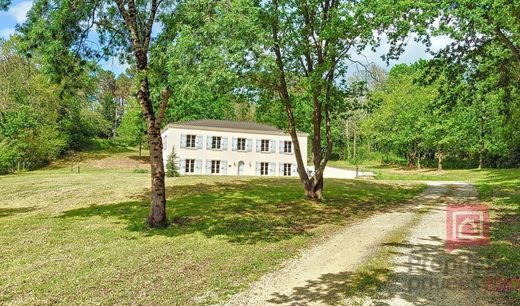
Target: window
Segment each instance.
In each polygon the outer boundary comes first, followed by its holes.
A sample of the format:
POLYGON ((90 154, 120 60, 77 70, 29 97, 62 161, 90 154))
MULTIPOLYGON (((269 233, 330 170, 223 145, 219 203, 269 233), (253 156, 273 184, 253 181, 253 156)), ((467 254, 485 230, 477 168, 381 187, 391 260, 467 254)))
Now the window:
POLYGON ((269 163, 265 162, 261 162, 260 167, 260 175, 268 175, 269 169, 269 163))
POLYGON ((167 135, 164 135, 163 138, 163 150, 167 150, 167 135))
POLYGON ((290 141, 284 141, 284 153, 292 153, 292 142, 290 141))
POLYGON ((237 150, 240 151, 245 151, 246 149, 246 139, 244 138, 238 138, 237 141, 237 150))
POLYGON ((286 176, 291 176, 291 169, 292 171, 291 166, 293 166, 289 163, 284 163, 283 171, 283 175, 286 176))
POLYGON ((185 172, 188 173, 194 173, 195 171, 195 160, 193 159, 186 159, 185 162, 185 172))
POLYGON ((222 137, 218 136, 213 136, 212 139, 212 143, 211 148, 214 149, 221 149, 221 143, 222 137))
POLYGON ((186 147, 189 148, 195 148, 196 146, 196 135, 187 135, 186 138, 186 147))
POLYGON ((211 163, 211 173, 214 174, 219 174, 220 172, 220 160, 212 160, 211 163))
POLYGON ((266 139, 262 139, 261 142, 261 152, 269 152, 270 150, 269 146, 270 142, 270 141, 266 139))

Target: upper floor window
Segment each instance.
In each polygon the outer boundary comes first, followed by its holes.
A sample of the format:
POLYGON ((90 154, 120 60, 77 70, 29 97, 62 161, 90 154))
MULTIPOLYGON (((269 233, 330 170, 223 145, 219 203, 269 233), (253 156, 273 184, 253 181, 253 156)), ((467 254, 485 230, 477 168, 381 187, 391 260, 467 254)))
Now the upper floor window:
POLYGON ((241 151, 245 151, 246 149, 246 138, 238 138, 237 141, 237 150, 241 151))
POLYGON ((214 174, 219 174, 220 172, 220 162, 221 164, 220 160, 212 160, 211 163, 211 173, 214 174))
POLYGON ((195 160, 193 159, 186 159, 185 162, 185 172, 188 173, 194 173, 195 171, 195 160))
POLYGON ((186 135, 186 147, 189 148, 195 148, 196 146, 196 135, 186 135))
POLYGON ((292 164, 288 163, 284 163, 283 168, 283 175, 286 176, 291 176, 292 164))
POLYGON ((269 163, 267 162, 261 162, 260 165, 260 175, 268 175, 269 171, 269 163))
POLYGON ((287 153, 292 153, 292 142, 290 141, 284 141, 284 148, 283 146, 284 151, 282 152, 287 153))
POLYGON ((270 141, 267 139, 262 139, 261 142, 261 152, 269 152, 270 150, 270 141))
POLYGON ((222 147, 222 137, 218 136, 214 136, 212 137, 211 148, 214 149, 221 149, 222 147))

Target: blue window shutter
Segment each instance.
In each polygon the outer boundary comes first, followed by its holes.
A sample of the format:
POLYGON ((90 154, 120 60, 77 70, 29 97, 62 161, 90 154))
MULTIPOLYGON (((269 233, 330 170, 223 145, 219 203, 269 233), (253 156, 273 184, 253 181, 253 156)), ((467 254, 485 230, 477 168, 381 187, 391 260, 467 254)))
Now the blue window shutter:
POLYGON ((283 176, 284 172, 283 174, 284 168, 284 163, 279 163, 279 176, 283 176))
POLYGON ((256 139, 256 152, 260 152, 261 150, 261 139, 256 139))
POLYGON ((276 141, 274 140, 270 140, 270 151, 271 153, 275 153, 276 151, 276 141))
POLYGON ((227 151, 228 147, 228 138, 224 136, 222 138, 222 149, 223 151, 227 151))
POLYGON ((185 159, 180 159, 180 163, 179 161, 180 165, 179 165, 180 167, 179 168, 181 173, 185 173, 186 171, 185 166, 186 164, 185 159))
POLYGON ((291 175, 296 175, 297 173, 297 164, 292 164, 291 167, 291 175))
POLYGON ((185 134, 181 134, 180 143, 180 147, 182 148, 186 148, 186 136, 185 134))
POLYGON ((203 145, 203 136, 201 135, 196 135, 196 148, 198 149, 202 149, 203 145))
POLYGON ((206 148, 207 150, 208 148, 208 150, 212 148, 212 137, 211 135, 207 135, 209 136, 205 136, 207 137, 206 148))
POLYGON ((167 150, 167 135, 164 135, 162 140, 163 144, 163 150, 167 150))
POLYGON ((221 161, 221 174, 223 175, 227 175, 227 170, 228 166, 227 161, 221 161))
POLYGON ((246 148, 247 152, 251 152, 252 150, 252 139, 247 139, 246 142, 246 148))
POLYGON ((224 136, 222 138, 222 149, 223 151, 227 151, 227 146, 228 138, 224 136))
POLYGON ((258 175, 260 175, 260 162, 256 162, 255 174, 258 175))
POLYGON ((276 164, 275 162, 271 162, 269 165, 269 175, 274 176, 276 172, 275 173, 276 164))
POLYGON ((211 160, 206 160, 206 174, 211 174, 211 160))
POLYGON ((232 140, 232 151, 237 151, 237 138, 233 137, 232 140))
POLYGON ((195 174, 201 174, 202 172, 202 160, 196 160, 195 163, 195 174))
POLYGON ((284 142, 285 141, 281 140, 279 142, 279 153, 283 153, 284 151, 284 142))

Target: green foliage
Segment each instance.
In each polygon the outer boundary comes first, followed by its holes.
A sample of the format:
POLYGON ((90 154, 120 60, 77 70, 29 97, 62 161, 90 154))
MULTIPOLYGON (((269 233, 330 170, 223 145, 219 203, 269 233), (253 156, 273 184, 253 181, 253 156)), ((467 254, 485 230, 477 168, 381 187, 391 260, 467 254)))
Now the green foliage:
POLYGON ((177 156, 174 150, 173 150, 171 154, 169 155, 167 159, 166 170, 166 176, 169 177, 176 177, 180 176, 177 165, 177 156))

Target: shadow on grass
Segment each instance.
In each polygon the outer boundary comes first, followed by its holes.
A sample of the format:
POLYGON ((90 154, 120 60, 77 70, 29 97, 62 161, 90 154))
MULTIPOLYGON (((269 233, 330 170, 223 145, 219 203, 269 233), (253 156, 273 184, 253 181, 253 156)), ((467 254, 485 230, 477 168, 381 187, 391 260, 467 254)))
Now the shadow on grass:
POLYGON ((20 208, 0 208, 0 218, 4 217, 8 217, 13 216, 19 214, 30 212, 38 209, 35 207, 22 207, 20 208))
POLYGON ((417 188, 404 188, 392 185, 355 181, 333 180, 327 181, 326 201, 319 203, 310 202, 302 199, 302 188, 298 180, 286 179, 252 179, 254 180, 169 187, 166 193, 174 197, 167 202, 171 225, 164 229, 148 229, 144 223, 148 213, 148 190, 134 201, 107 205, 94 205, 64 212, 59 218, 86 218, 98 216, 123 220, 127 225, 128 230, 142 232, 147 235, 155 235, 176 236, 199 232, 209 237, 220 236, 233 243, 243 243, 272 242, 290 238, 297 235, 312 234, 312 230, 323 224, 342 224, 351 217, 367 215, 376 212, 381 212, 401 205, 418 192, 417 188))

